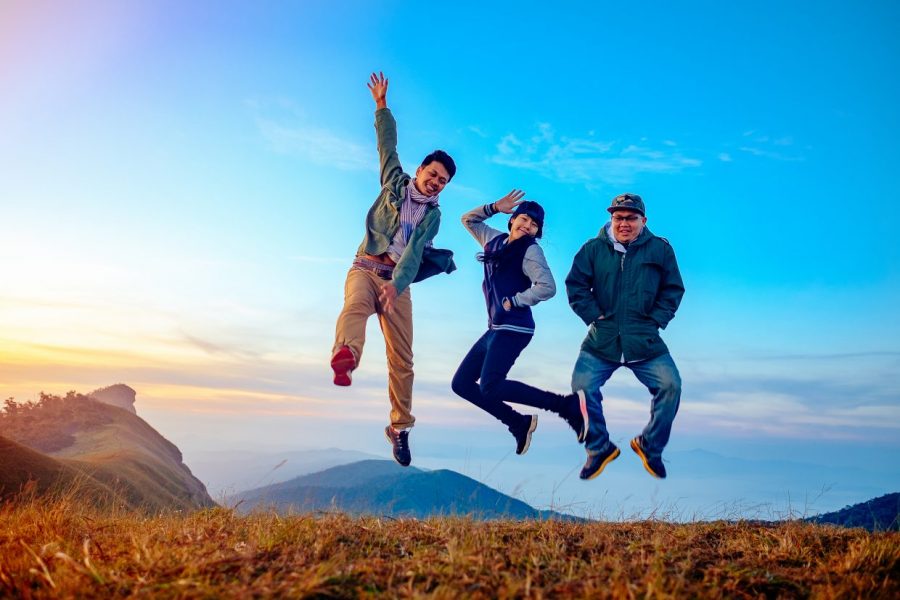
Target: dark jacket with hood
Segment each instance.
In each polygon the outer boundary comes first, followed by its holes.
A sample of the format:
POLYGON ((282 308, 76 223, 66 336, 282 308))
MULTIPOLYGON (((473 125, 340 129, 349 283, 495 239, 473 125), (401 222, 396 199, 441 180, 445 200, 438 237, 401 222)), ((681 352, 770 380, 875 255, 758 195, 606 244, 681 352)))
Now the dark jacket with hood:
POLYGON ((581 349, 607 360, 617 362, 631 362, 650 359, 667 353, 668 349, 659 334, 659 328, 665 328, 674 316, 685 290, 673 249, 665 238, 657 237, 646 226, 637 238, 628 245, 626 254, 616 250, 609 236, 610 223, 606 223, 597 237, 586 242, 575 256, 572 267, 566 279, 566 287, 569 303, 575 313, 590 327, 581 349))

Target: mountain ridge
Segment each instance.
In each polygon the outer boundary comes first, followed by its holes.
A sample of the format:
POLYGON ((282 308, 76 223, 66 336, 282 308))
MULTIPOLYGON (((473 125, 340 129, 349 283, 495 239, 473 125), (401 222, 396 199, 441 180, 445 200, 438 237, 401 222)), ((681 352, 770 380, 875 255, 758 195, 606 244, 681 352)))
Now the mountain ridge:
POLYGON ((480 520, 504 518, 555 519, 576 521, 581 519, 555 511, 535 509, 524 502, 506 495, 458 472, 446 469, 428 471, 413 467, 402 467, 389 460, 365 460, 333 467, 286 481, 235 494, 227 499, 228 503, 244 513, 260 508, 270 508, 280 513, 299 511, 303 512, 338 510, 353 515, 379 515, 422 518, 453 515, 470 517, 480 520))
POLYGON ((895 492, 852 505, 848 505, 842 509, 818 515, 805 519, 806 521, 819 524, 830 524, 845 527, 859 527, 872 531, 900 531, 900 493, 895 492))

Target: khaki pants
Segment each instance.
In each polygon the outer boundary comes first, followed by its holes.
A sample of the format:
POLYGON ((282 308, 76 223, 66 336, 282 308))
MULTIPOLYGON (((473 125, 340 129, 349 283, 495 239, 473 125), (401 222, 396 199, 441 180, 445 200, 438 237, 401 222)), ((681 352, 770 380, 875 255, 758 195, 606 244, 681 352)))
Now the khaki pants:
POLYGON ((413 380, 413 356, 412 351, 413 329, 411 294, 408 288, 395 299, 390 315, 384 311, 378 297, 381 286, 388 283, 371 271, 351 269, 346 278, 344 306, 337 320, 335 342, 333 352, 343 345, 349 346, 357 357, 357 362, 361 361, 367 320, 373 314, 377 314, 385 341, 388 366, 388 392, 391 405, 391 425, 398 430, 413 427, 415 419, 411 412, 413 380))

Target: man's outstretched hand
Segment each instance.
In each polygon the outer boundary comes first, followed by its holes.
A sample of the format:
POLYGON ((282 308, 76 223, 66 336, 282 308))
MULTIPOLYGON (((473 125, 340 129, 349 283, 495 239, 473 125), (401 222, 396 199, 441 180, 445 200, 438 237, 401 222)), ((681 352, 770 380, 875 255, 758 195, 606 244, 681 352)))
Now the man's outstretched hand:
POLYGON ((387 108, 386 95, 389 81, 380 71, 377 75, 373 72, 370 77, 370 81, 367 85, 376 104, 376 109, 387 108))

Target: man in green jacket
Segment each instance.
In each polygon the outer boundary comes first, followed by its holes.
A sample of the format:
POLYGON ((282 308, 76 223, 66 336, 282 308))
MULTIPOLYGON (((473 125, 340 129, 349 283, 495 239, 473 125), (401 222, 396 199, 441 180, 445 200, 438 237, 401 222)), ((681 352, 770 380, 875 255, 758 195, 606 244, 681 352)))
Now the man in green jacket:
POLYGON ((665 238, 657 237, 647 228, 645 206, 639 195, 623 194, 614 198, 610 207, 611 219, 601 230, 597 237, 586 242, 575 256, 571 270, 565 281, 570 306, 589 328, 574 368, 571 388, 586 405, 588 418, 586 444, 587 460, 580 474, 581 479, 595 478, 621 452, 610 439, 603 416, 601 387, 620 366, 628 367, 653 395, 650 420, 641 434, 631 440, 631 447, 638 455, 649 473, 658 478, 666 478, 666 471, 660 456, 669 439, 673 421, 680 403, 681 381, 677 368, 659 333, 673 318, 685 291, 673 249, 665 238))
POLYGON ((388 392, 391 405, 391 424, 385 428, 385 435, 393 447, 393 456, 400 465, 407 466, 412 462, 407 435, 415 420, 411 412, 413 380, 413 323, 410 284, 441 272, 448 273, 455 269, 451 251, 434 249, 431 244, 440 226, 439 194, 456 173, 455 162, 444 151, 437 150, 425 157, 413 178, 403 171, 398 156, 396 123, 386 103, 388 80, 381 74, 372 73, 368 87, 376 104, 375 124, 380 161, 381 191, 367 214, 365 235, 346 278, 344 305, 337 322, 331 362, 335 385, 350 386, 352 371, 357 367, 362 356, 367 318, 377 313, 385 341, 388 364, 388 392))

